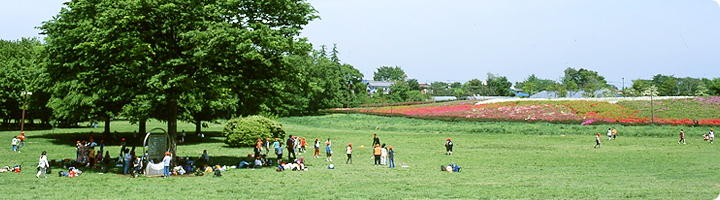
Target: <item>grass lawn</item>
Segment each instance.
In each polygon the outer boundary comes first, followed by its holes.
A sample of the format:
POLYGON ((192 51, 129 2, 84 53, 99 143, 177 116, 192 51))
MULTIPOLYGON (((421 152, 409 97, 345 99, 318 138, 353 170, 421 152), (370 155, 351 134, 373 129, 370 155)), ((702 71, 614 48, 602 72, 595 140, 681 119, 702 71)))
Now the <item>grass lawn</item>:
MULTIPOLYGON (((75 156, 74 146, 75 140, 87 138, 90 131, 101 132, 102 128, 87 128, 28 131, 27 142, 21 153, 12 153, 9 142, 16 132, 0 132, 0 166, 23 165, 22 173, 0 173, 0 199, 143 199, 247 199, 429 199, 714 199, 720 192, 720 185, 718 144, 713 145, 702 141, 700 135, 707 127, 698 128, 665 126, 617 127, 621 137, 614 141, 603 140, 602 148, 595 150, 593 134, 607 129, 607 125, 595 126, 513 123, 446 122, 399 118, 389 118, 355 114, 335 114, 322 116, 282 118, 286 131, 290 134, 308 138, 309 144, 316 136, 323 141, 329 137, 333 142, 335 170, 328 170, 326 159, 306 158, 309 171, 293 171, 275 172, 273 167, 256 170, 235 169, 223 173, 224 177, 172 177, 168 179, 142 177, 135 179, 117 173, 117 168, 107 175, 88 170, 76 178, 58 177, 56 172, 62 169, 55 167, 47 179, 37 179, 34 175, 40 152, 47 150, 49 159, 71 158, 75 156), (360 145, 370 146, 373 134, 378 134, 382 142, 395 147, 397 168, 374 167, 369 148, 359 149, 360 145), (349 141, 354 144, 354 165, 345 165, 344 148, 349 141), (451 136, 455 145, 455 155, 444 156, 444 140, 451 136), (439 167, 450 163, 461 165, 461 173, 440 172, 439 167), (679 128, 685 128, 688 145, 677 145, 679 128), (657 136, 647 136, 646 132, 657 132, 657 136), (497 133, 488 133, 489 130, 502 130, 497 133)), ((189 138, 190 142, 178 147, 178 155, 198 157, 207 148, 212 160, 231 165, 250 152, 251 148, 227 148, 218 133, 223 126, 210 124, 208 137, 201 140, 189 138)), ((129 138, 137 127, 122 121, 114 121, 111 127, 129 138)), ((118 155, 119 144, 113 143, 107 148, 113 157, 118 155)), ((179 130, 195 130, 191 124, 180 124, 179 130)), ((158 122, 149 122, 148 129, 166 126, 158 122)))

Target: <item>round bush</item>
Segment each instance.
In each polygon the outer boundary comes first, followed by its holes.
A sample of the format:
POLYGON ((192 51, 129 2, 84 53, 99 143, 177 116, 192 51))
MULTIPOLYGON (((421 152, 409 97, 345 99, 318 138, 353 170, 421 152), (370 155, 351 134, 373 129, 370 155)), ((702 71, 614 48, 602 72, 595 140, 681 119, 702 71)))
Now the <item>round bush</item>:
POLYGON ((249 116, 244 118, 234 118, 228 121, 223 129, 223 133, 226 137, 226 143, 230 146, 234 147, 247 146, 254 146, 258 139, 270 138, 284 138, 285 132, 282 128, 282 124, 265 117, 259 116, 249 116))

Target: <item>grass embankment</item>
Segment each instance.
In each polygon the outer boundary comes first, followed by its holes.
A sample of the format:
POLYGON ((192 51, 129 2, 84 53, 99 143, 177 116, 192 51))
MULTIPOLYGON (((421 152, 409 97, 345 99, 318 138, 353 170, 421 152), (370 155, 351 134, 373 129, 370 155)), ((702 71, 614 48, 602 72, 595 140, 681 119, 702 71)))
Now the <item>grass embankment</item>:
MULTIPOLYGON (((225 172, 221 178, 210 177, 132 178, 114 173, 101 175, 88 170, 82 176, 71 178, 50 175, 48 179, 35 179, 34 167, 41 150, 47 150, 50 159, 74 157, 74 141, 92 131, 98 132, 103 129, 59 129, 54 131, 33 131, 28 133, 28 143, 21 154, 9 152, 9 141, 14 132, 0 132, 0 141, 7 141, 7 146, 0 151, 0 165, 23 164, 24 171, 20 173, 1 173, 0 177, 2 198, 15 199, 56 198, 81 199, 142 199, 146 198, 177 199, 245 199, 283 199, 290 198, 313 199, 417 199, 422 198, 445 199, 461 198, 470 199, 596 199, 600 198, 687 199, 710 199, 716 197, 720 189, 717 161, 720 157, 716 152, 718 146, 701 141, 699 135, 707 129, 669 126, 642 126, 616 127, 621 135, 617 141, 608 141, 604 137, 602 149, 594 149, 594 133, 607 130, 608 125, 594 126, 562 125, 551 124, 451 122, 357 115, 328 115, 324 116, 281 118, 288 133, 309 138, 332 139, 336 169, 328 171, 326 159, 306 159, 310 170, 306 172, 285 171, 279 173, 270 168, 256 170, 238 169, 225 172), (360 145, 370 146, 373 133, 380 135, 381 141, 395 148, 398 168, 373 167, 369 148, 359 149, 360 145), (354 165, 345 165, 344 148, 349 141, 355 145, 354 165), (444 156, 443 142, 446 137, 452 137, 455 144, 455 156, 444 156), (462 165, 462 173, 439 172, 439 166, 450 163, 462 165), (684 128, 688 136, 688 145, 677 145, 677 130, 684 128)), ((222 162, 232 162, 251 152, 250 148, 226 148, 221 137, 211 137, 198 141, 194 140, 178 148, 179 156, 199 156, 203 149, 207 149, 213 159, 218 159, 222 162)), ((123 122, 113 122, 113 129, 129 135, 137 127, 123 122)), ((107 147, 113 155, 119 151, 119 145, 107 147)), ((218 132, 222 126, 212 125, 207 131, 218 132)), ((180 130, 193 130, 190 124, 181 124, 180 130)), ((165 126, 159 123, 151 123, 148 127, 165 126)))

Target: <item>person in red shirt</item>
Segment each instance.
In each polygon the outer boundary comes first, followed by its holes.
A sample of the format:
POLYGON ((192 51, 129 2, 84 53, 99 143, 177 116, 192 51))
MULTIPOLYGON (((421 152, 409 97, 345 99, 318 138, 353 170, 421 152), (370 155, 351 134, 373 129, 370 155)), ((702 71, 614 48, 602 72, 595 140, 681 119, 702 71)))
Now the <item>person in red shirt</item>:
POLYGON ((255 148, 255 156, 253 157, 259 157, 262 150, 262 145, 263 143, 261 139, 259 138, 258 137, 257 142, 255 148))
POLYGON ((306 151, 306 138, 304 137, 302 137, 300 145, 300 151, 301 153, 305 153, 306 151))
POLYGON ((24 131, 22 131, 20 136, 19 136, 21 147, 24 147, 24 143, 25 135, 24 131))
POLYGON ((600 133, 597 133, 596 138, 596 146, 595 144, 594 148, 600 148, 601 142, 600 137, 600 133))
POLYGON ((680 137, 680 141, 679 139, 678 143, 679 145, 682 141, 682 144, 686 144, 685 141, 685 134, 683 130, 681 128, 680 137))

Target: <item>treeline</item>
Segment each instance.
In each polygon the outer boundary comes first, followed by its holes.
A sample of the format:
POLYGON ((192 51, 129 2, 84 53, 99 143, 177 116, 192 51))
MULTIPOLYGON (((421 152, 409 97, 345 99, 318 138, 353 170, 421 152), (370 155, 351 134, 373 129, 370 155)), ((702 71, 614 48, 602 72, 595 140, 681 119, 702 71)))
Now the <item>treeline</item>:
POLYGON ((703 79, 688 77, 682 78, 658 74, 651 79, 648 80, 644 79, 640 79, 632 80, 632 87, 625 88, 622 92, 624 96, 647 96, 651 95, 656 96, 714 96, 720 95, 720 78, 712 78, 714 79, 702 78, 703 79))

